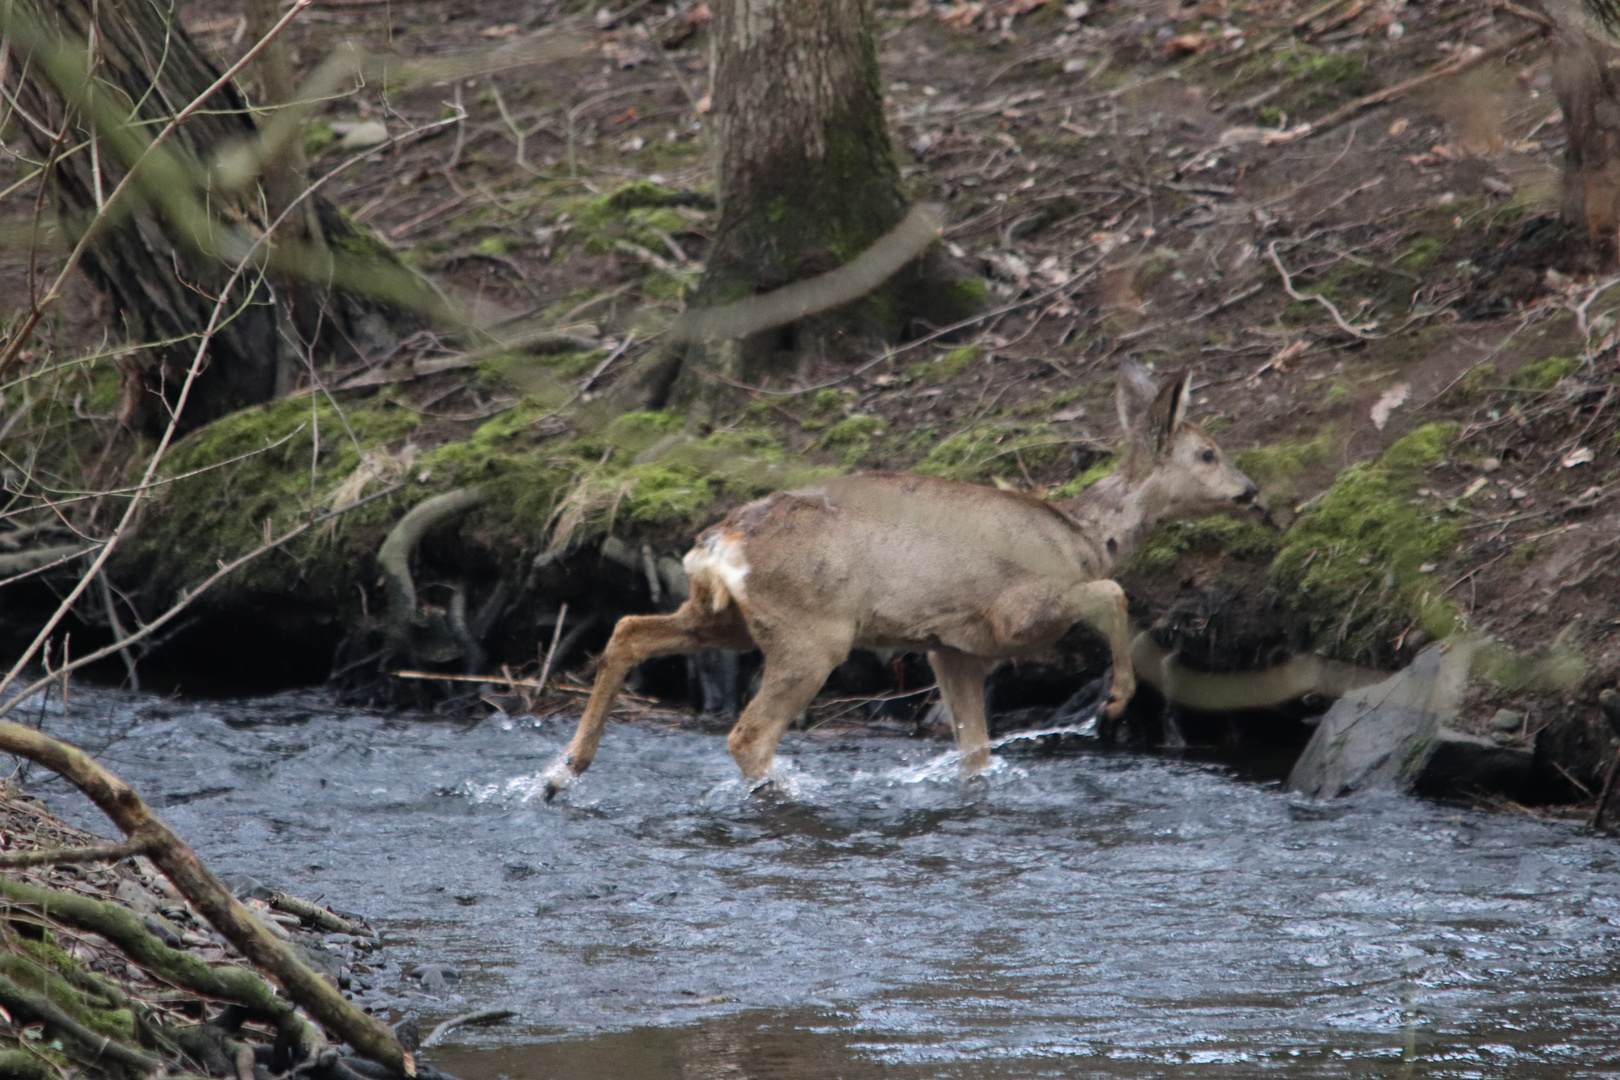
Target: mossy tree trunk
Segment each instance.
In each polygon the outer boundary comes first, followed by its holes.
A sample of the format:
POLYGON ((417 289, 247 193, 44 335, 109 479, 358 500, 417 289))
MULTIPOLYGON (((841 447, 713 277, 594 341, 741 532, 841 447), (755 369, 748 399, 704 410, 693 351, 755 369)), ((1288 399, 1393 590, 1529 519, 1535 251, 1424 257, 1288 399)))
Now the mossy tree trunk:
MULTIPOLYGON (((721 0, 713 5, 713 124, 721 218, 694 304, 714 307, 834 269, 861 252, 899 222, 908 210, 884 114, 875 43, 872 0, 721 0)), ((754 337, 706 358, 733 376, 752 380, 818 356, 836 358, 876 341, 897 339, 913 320, 939 321, 959 315, 963 290, 942 254, 934 250, 860 301, 754 337)))
MULTIPOLYGON (((168 422, 165 400, 173 401, 234 266, 185 239, 198 223, 169 221, 154 205, 139 205, 103 224, 80 265, 131 343, 148 344, 122 362, 125 390, 121 418, 132 426, 149 430, 168 422)), ((180 423, 185 431, 236 409, 269 400, 296 375, 306 359, 327 362, 352 356, 361 321, 375 306, 349 296, 335 297, 316 283, 264 278, 249 271, 233 287, 180 423)), ((91 43, 92 77, 150 137, 209 88, 221 74, 180 25, 178 0, 20 0, 19 7, 43 29, 73 43, 91 43)), ((78 113, 29 57, 19 56, 9 67, 21 103, 36 123, 20 123, 40 157, 52 161, 49 178, 59 217, 74 240, 126 172, 90 119, 78 113)), ((207 168, 220 150, 255 138, 259 131, 238 88, 226 83, 172 134, 164 145, 186 160, 203 200, 218 220, 264 229, 304 191, 306 167, 299 149, 268 162, 261 186, 234 197, 213 187, 207 168)), ((316 196, 301 203, 276 233, 276 240, 318 245, 356 229, 335 208, 316 196)), ((291 77, 284 53, 272 48, 261 54, 260 89, 270 98, 291 96, 291 77)), ((274 5, 249 0, 256 31, 273 23, 274 5)), ((373 338, 378 322, 369 320, 364 327, 373 338)), ((387 322, 409 322, 391 311, 387 322)))
POLYGON ((1586 231, 1598 258, 1606 265, 1613 265, 1620 256, 1620 73, 1615 66, 1620 60, 1620 50, 1614 45, 1617 5, 1610 0, 1547 0, 1546 9, 1559 25, 1553 37, 1553 75, 1555 92, 1564 116, 1568 138, 1562 180, 1562 216, 1567 224, 1586 231))

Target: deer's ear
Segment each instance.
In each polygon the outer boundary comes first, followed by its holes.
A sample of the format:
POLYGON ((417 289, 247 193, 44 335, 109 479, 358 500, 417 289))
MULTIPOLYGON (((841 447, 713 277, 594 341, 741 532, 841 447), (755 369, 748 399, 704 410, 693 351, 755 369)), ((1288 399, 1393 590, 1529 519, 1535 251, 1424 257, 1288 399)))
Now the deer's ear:
POLYGON ((1152 438, 1152 432, 1146 425, 1148 414, 1153 405, 1158 389, 1150 377, 1133 361, 1125 361, 1120 367, 1116 380, 1116 405, 1121 426, 1128 439, 1152 438))
POLYGON ((1161 451, 1168 447, 1177 428, 1185 418, 1190 396, 1190 375, 1186 372, 1180 372, 1160 390, 1149 409, 1147 436, 1153 440, 1157 449, 1161 451))

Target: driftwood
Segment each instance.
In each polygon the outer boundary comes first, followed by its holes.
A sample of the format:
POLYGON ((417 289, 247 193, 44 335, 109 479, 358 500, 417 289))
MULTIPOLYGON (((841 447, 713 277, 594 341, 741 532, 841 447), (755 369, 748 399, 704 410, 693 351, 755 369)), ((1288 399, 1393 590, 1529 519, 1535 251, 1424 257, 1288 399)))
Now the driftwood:
MULTIPOLYGON (((234 945, 250 961, 270 975, 291 1000, 350 1043, 358 1053, 398 1074, 416 1076, 414 1057, 405 1051, 391 1030, 344 999, 339 991, 304 965, 288 945, 274 936, 201 862, 192 850, 152 811, 132 788, 105 770, 81 750, 15 723, 0 722, 0 752, 27 758, 54 771, 83 792, 132 842, 142 845, 149 858, 203 918, 234 945)), ((150 944, 129 937, 132 947, 146 947, 150 944)), ((149 1072, 156 1068, 131 1063, 130 1067, 149 1072)))

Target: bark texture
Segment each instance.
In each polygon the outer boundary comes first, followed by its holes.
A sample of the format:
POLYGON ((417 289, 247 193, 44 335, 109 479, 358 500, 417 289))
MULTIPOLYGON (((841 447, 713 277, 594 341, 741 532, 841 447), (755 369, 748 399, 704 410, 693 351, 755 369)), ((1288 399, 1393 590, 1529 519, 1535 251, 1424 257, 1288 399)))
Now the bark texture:
MULTIPOLYGON (((233 266, 198 242, 196 230, 218 227, 207 223, 172 221, 150 200, 141 203, 132 188, 134 212, 116 213, 99 230, 81 265, 132 343, 155 343, 124 360, 124 421, 149 430, 168 421, 164 399, 176 393, 233 266)), ((361 350, 386 348, 393 332, 420 328, 416 317, 365 297, 334 293, 319 282, 279 275, 269 281, 251 271, 238 279, 208 349, 207 365, 192 390, 180 429, 192 429, 236 409, 273 398, 307 362, 345 361, 361 350)), ((178 0, 13 0, 32 21, 67 43, 85 43, 97 84, 119 104, 119 112, 150 137, 209 88, 221 75, 180 26, 178 0)), ((299 140, 267 163, 259 187, 232 194, 216 187, 208 169, 220 151, 255 138, 259 131, 238 88, 226 83, 170 136, 164 146, 180 158, 198 199, 218 221, 259 231, 293 207, 274 234, 276 243, 295 244, 316 258, 333 243, 392 262, 390 255, 319 196, 297 202, 308 180, 299 140)), ((75 239, 127 171, 112 144, 24 54, 8 67, 24 107, 35 122, 22 124, 40 157, 52 162, 50 178, 60 220, 75 239)), ((260 90, 272 104, 292 97, 292 76, 284 48, 274 41, 259 57, 260 90)), ((256 34, 268 29, 279 10, 272 0, 254 0, 249 9, 256 34)))
MULTIPOLYGON (((131 342, 166 342, 133 355, 124 364, 126 419, 147 426, 165 411, 153 393, 176 393, 196 349, 196 340, 229 276, 231 268, 178 239, 180 228, 153 212, 139 211, 103 230, 81 263, 92 283, 120 319, 131 342)), ((164 121, 204 92, 220 75, 180 26, 177 0, 135 0, 113 4, 81 0, 27 0, 19 5, 38 25, 71 41, 90 43, 94 78, 127 108, 128 117, 154 134, 164 121)), ((192 390, 183 426, 193 427, 239 407, 270 399, 276 386, 277 315, 269 287, 249 276, 238 287, 227 310, 241 309, 214 335, 206 368, 192 390)), ((22 124, 39 155, 49 157, 54 143, 75 151, 58 158, 51 173, 58 212, 74 236, 126 171, 86 119, 72 111, 40 71, 24 56, 13 59, 23 105, 40 124, 22 124), (66 127, 65 139, 52 138, 66 127)), ((239 91, 227 84, 169 139, 169 147, 190 160, 199 177, 213 149, 256 134, 239 91)))
MULTIPOLYGON (((907 208, 885 119, 877 61, 871 0, 722 0, 713 7, 714 88, 712 121, 717 147, 721 219, 696 305, 714 307, 827 271, 848 262, 902 220, 907 208)), ((897 337, 911 318, 948 318, 957 293, 955 278, 939 259, 925 256, 861 301, 754 337, 735 350, 720 350, 719 364, 737 377, 756 377, 797 355, 840 352, 840 345, 897 337)))

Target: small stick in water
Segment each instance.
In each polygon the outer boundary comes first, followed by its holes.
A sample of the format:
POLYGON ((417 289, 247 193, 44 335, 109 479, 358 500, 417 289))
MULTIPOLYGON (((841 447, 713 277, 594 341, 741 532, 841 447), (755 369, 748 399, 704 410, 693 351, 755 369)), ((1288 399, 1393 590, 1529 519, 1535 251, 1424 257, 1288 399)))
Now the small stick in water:
POLYGON ((551 642, 543 662, 538 681, 540 691, 544 691, 552 666, 566 616, 568 606, 565 601, 560 607, 555 624, 551 642))

